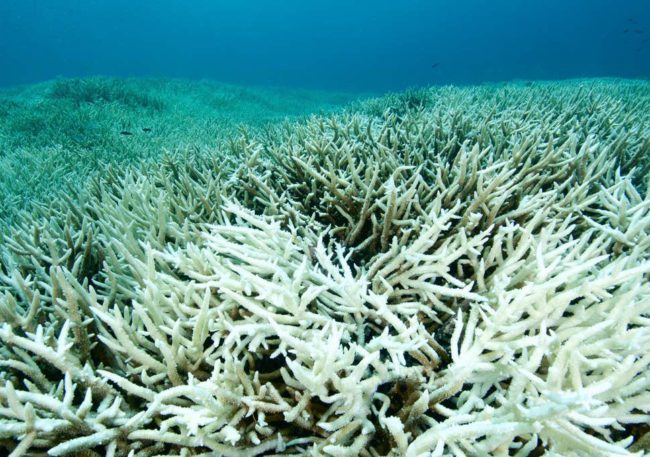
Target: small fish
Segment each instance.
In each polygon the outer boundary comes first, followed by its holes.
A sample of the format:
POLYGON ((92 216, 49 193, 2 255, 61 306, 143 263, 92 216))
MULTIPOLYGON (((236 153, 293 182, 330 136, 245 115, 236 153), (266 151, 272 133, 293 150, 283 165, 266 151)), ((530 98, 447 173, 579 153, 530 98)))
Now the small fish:
POLYGON ((431 67, 433 69, 437 68, 440 64, 439 62, 436 62, 432 64, 431 67))
POLYGON ((129 131, 124 130, 119 133, 122 135, 127 136, 134 135, 129 131))
POLYGON ((145 127, 141 129, 143 130, 141 131, 146 132, 151 132, 152 130, 151 128, 145 127))
POLYGON ((628 29, 626 29, 622 32, 625 34, 629 33, 630 30, 628 29))
POLYGON ((637 22, 634 18, 630 17, 626 20, 628 20, 628 22, 636 24, 637 22))
POLYGON ((639 34, 643 34, 643 31, 639 29, 634 29, 634 33, 639 34))

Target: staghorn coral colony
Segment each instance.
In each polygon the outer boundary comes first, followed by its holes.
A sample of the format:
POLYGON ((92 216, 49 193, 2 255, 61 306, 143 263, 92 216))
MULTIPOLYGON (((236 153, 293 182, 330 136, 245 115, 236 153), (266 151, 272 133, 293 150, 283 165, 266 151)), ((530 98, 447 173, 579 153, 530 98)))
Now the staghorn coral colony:
MULTIPOLYGON (((16 88, 0 88, 0 223, 10 220, 26 205, 53 199, 52 191, 74 183, 73 188, 91 176, 105 174, 107 165, 121 169, 139 162, 157 162, 163 150, 210 153, 245 125, 247 129, 256 129, 288 119, 295 120, 315 112, 327 113, 339 108, 343 104, 357 99, 359 95, 291 89, 265 89, 236 86, 210 81, 194 81, 167 79, 123 79, 95 77, 82 79, 57 80, 16 88)), ((67 198, 65 193, 55 198, 67 198)))
POLYGON ((417 90, 358 103, 342 113, 269 128, 265 133, 244 134, 212 154, 170 154, 158 163, 117 171, 113 168, 84 184, 75 195, 21 213, 7 228, 1 247, 0 300, 0 447, 13 455, 202 456, 305 455, 344 456, 586 456, 641 455, 648 449, 650 410, 650 196, 650 85, 645 82, 596 80, 571 82, 417 90))

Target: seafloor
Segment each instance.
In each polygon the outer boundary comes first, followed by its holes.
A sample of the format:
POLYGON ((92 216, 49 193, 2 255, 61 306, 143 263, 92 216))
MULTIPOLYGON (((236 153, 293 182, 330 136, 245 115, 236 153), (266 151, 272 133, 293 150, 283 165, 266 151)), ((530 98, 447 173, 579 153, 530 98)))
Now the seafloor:
POLYGON ((0 92, 0 451, 16 456, 252 456, 256 455, 395 456, 590 456, 643 455, 650 446, 650 218, 650 82, 623 80, 584 80, 420 89, 374 98, 291 90, 250 89, 207 82, 95 79, 54 81, 0 92))

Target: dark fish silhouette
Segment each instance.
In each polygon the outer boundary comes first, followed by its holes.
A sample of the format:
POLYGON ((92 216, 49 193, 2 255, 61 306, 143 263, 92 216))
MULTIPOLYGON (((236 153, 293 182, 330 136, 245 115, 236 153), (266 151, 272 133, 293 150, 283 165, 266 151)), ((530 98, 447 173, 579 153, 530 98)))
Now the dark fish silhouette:
POLYGON ((141 129, 143 130, 141 131, 146 132, 151 132, 152 130, 151 128, 145 127, 141 129))
POLYGON ((124 130, 120 132, 121 135, 128 136, 132 135, 133 134, 129 131, 124 130))
POLYGON ((622 32, 626 34, 629 33, 629 29, 626 29, 622 32))
POLYGON ((637 22, 634 18, 630 17, 627 19, 628 21, 629 22, 636 24, 637 22))
POLYGON ((643 34, 643 31, 639 29, 634 29, 634 32, 637 34, 643 34))
POLYGON ((432 64, 431 67, 433 69, 437 68, 440 64, 439 62, 436 62, 432 64))

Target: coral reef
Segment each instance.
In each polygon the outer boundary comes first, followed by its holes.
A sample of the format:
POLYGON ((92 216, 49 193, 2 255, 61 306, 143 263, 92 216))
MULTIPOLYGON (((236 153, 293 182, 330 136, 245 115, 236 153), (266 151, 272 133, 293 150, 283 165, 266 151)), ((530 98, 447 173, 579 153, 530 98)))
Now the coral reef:
POLYGON ((54 201, 15 218, 0 247, 0 447, 13 455, 203 456, 301 455, 358 456, 569 455, 643 455, 650 418, 650 203, 647 172, 650 167, 650 94, 648 83, 598 80, 519 86, 431 89, 362 102, 345 113, 271 128, 264 134, 243 135, 217 154, 166 157, 159 164, 121 171, 110 169, 64 201, 54 201))
POLYGON ((111 166, 122 169, 142 161, 156 162, 163 151, 210 151, 223 146, 244 125, 251 131, 287 119, 298 120, 318 111, 330 112, 357 98, 358 94, 308 92, 300 90, 249 88, 207 81, 189 81, 164 79, 146 80, 96 77, 70 80, 64 79, 18 88, 0 88, 0 221, 5 221, 34 201, 42 202, 55 198, 53 191, 104 173, 106 167, 111 166))

